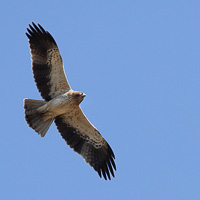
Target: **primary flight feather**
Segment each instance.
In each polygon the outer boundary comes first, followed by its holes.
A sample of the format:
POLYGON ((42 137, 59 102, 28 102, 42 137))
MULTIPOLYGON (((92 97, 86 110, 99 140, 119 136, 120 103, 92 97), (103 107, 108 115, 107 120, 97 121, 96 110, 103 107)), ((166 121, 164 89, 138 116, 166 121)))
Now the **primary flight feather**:
POLYGON ((114 178, 114 170, 116 170, 116 166, 114 161, 115 157, 112 149, 96 128, 91 124, 82 111, 80 104, 86 95, 84 93, 72 90, 67 80, 64 70, 62 59, 57 45, 54 39, 49 32, 45 31, 43 27, 40 24, 36 25, 32 23, 27 30, 26 34, 29 40, 31 54, 33 75, 38 89, 42 97, 46 101, 28 99, 24 99, 25 118, 30 127, 34 129, 39 134, 44 137, 53 121, 54 121, 61 135, 68 145, 76 152, 82 156, 84 160, 92 166, 98 173, 100 177, 111 179, 111 174, 114 178))

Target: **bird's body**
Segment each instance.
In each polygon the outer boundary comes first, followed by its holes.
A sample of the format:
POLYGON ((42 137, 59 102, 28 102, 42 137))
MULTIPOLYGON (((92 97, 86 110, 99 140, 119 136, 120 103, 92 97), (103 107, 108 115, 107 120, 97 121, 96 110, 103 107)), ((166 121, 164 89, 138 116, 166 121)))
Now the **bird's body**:
POLYGON ((60 115, 62 115, 68 113, 73 113, 75 109, 76 110, 79 109, 79 105, 85 96, 86 95, 80 92, 75 92, 71 90, 63 94, 58 96, 54 98, 38 109, 38 111, 44 113, 44 115, 48 116, 48 118, 54 118, 60 115))
POLYGON ((24 99, 25 118, 30 127, 34 129, 39 134, 40 134, 43 138, 54 120, 61 135, 68 145, 83 157, 85 161, 91 165, 98 173, 101 178, 102 173, 105 179, 110 178, 110 172, 114 178, 114 170, 116 170, 114 159, 115 157, 113 152, 109 145, 96 128, 91 124, 82 111, 80 104, 86 95, 84 93, 72 90, 68 82, 65 74, 62 60, 56 43, 52 36, 39 25, 37 27, 33 22, 33 26, 29 25, 30 28, 26 34, 29 39, 32 62, 32 68, 36 84, 44 100, 45 101, 38 100, 24 99))

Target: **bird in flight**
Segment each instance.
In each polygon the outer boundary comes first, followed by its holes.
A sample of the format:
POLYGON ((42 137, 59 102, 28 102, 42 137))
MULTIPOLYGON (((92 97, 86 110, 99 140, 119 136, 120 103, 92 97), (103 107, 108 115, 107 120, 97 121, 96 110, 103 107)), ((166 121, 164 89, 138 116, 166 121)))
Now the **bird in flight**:
POLYGON ((90 164, 99 175, 101 177, 111 180, 111 174, 114 178, 114 170, 116 170, 116 166, 114 161, 115 157, 113 152, 110 146, 95 127, 91 123, 84 114, 80 106, 81 103, 86 95, 82 92, 72 90, 65 75, 62 59, 57 45, 54 39, 48 31, 47 31, 39 24, 32 23, 27 30, 26 34, 29 40, 32 64, 32 70, 37 87, 44 101, 42 100, 24 99, 25 119, 30 127, 36 131, 40 135, 44 137, 53 121, 54 121, 62 137, 70 147, 74 149, 74 151, 81 155, 86 162, 90 164))

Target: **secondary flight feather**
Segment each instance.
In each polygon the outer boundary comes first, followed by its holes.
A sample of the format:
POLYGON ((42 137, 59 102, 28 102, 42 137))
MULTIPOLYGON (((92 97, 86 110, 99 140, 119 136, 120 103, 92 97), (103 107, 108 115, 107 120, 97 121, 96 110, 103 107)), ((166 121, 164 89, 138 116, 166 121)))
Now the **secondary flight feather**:
POLYGON ((26 34, 29 40, 31 55, 33 75, 38 89, 44 101, 40 100, 24 99, 25 118, 29 126, 35 130, 39 134, 44 137, 53 121, 54 121, 62 137, 70 147, 74 149, 74 151, 81 155, 85 161, 97 171, 100 177, 111 179, 111 174, 114 178, 114 170, 116 170, 116 166, 114 161, 115 157, 113 152, 110 146, 95 127, 91 123, 84 114, 80 106, 81 103, 86 95, 84 93, 77 91, 73 91, 70 86, 66 77, 62 60, 58 47, 54 39, 49 32, 45 30, 40 24, 37 25, 33 23, 27 29, 26 34))

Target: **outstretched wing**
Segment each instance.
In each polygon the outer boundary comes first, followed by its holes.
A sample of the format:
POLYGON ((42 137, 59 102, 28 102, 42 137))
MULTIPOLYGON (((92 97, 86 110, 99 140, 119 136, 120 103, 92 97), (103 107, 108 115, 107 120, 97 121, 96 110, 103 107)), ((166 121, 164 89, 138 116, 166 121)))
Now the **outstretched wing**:
POLYGON ((63 138, 70 147, 74 149, 74 151, 81 155, 88 164, 93 167, 95 171, 97 171, 100 177, 102 176, 106 179, 111 179, 110 172, 114 178, 114 170, 116 170, 116 166, 114 160, 115 156, 111 148, 95 127, 91 124, 83 113, 80 107, 72 113, 63 115, 56 117, 55 122, 56 125, 63 138))
POLYGON ((42 96, 47 102, 53 98, 70 90, 69 84, 65 75, 62 59, 60 55, 59 50, 56 43, 54 39, 49 32, 45 31, 42 26, 38 24, 38 26, 33 23, 27 29, 28 33, 26 33, 29 40, 31 53, 32 64, 32 68, 34 76, 35 81, 38 89, 42 96))

